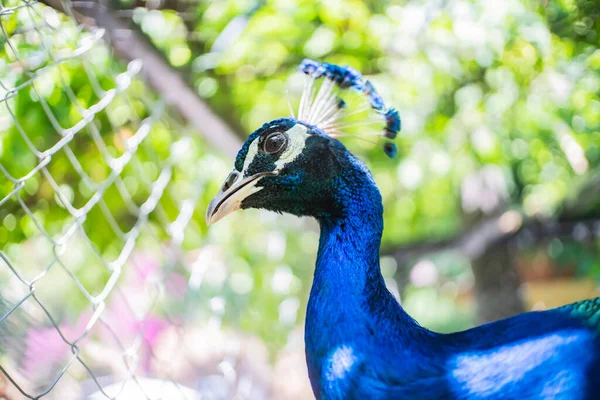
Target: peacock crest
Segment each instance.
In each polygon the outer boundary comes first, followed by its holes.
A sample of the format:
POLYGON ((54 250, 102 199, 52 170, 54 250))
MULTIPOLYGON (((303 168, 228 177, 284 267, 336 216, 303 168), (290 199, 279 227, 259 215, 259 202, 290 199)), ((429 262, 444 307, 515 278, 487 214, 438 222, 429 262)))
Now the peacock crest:
POLYGON ((322 63, 309 59, 304 59, 297 69, 307 77, 301 94, 297 117, 290 106, 292 117, 306 124, 316 126, 331 137, 351 136, 358 137, 382 146, 385 153, 390 157, 394 157, 397 152, 396 145, 390 141, 395 139, 401 127, 400 117, 397 110, 386 106, 383 100, 371 82, 367 80, 356 70, 348 66, 341 67, 330 63, 322 63), (365 139, 365 136, 376 136, 375 140, 365 139), (354 133, 353 128, 358 126, 362 127, 354 133))

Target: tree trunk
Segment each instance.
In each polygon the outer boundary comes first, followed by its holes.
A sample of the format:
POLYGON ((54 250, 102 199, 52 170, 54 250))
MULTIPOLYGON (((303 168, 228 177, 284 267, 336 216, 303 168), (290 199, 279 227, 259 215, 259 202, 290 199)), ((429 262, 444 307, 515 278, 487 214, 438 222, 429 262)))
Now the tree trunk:
POLYGON ((477 305, 477 315, 479 323, 486 323, 505 318, 524 312, 525 308, 520 288, 521 282, 517 273, 509 242, 507 240, 503 240, 490 248, 479 257, 473 260, 472 269, 475 280, 475 293, 477 305))

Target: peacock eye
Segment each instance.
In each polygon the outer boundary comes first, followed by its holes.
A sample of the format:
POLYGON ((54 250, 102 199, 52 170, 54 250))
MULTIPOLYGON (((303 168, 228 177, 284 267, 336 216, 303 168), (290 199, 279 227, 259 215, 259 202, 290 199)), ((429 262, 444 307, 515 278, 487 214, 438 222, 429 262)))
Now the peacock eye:
POLYGON ((268 154, 275 154, 282 151, 286 146, 288 142, 288 138, 287 135, 281 132, 276 132, 269 134, 266 138, 263 143, 263 151, 268 154))

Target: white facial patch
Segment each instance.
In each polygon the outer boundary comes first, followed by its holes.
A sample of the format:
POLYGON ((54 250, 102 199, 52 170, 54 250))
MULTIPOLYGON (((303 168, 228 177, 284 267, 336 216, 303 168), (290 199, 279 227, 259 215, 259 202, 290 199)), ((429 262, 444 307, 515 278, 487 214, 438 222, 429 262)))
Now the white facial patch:
POLYGON ((256 156, 258 152, 258 138, 252 142, 249 147, 244 163, 243 170, 241 171, 242 175, 242 176, 246 176, 246 172, 249 166, 252 162, 256 156))
POLYGON ((289 138, 288 146, 275 163, 275 169, 280 170, 286 165, 292 162, 301 154, 305 147, 306 140, 310 135, 307 133, 308 129, 305 125, 297 123, 286 132, 289 138))
MULTIPOLYGON (((281 169, 286 165, 293 161, 301 154, 305 147, 306 139, 310 136, 308 133, 308 128, 302 124, 298 123, 284 133, 288 134, 289 142, 287 147, 275 163, 275 172, 281 169)), ((245 176, 248 168, 251 165, 259 151, 258 144, 258 138, 250 144, 243 166, 242 175, 245 176)))

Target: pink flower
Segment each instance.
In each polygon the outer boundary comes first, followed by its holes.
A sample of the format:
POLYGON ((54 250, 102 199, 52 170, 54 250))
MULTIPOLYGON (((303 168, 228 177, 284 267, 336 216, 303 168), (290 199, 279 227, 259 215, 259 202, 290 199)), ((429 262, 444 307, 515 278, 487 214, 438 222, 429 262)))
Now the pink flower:
POLYGON ((184 297, 187 289, 187 282, 186 278, 182 275, 178 273, 174 272, 175 273, 171 273, 167 280, 166 284, 166 288, 170 295, 173 295, 181 299, 184 297))
POLYGON ((38 380, 56 375, 73 355, 71 346, 68 342, 72 342, 80 338, 83 333, 91 315, 90 310, 82 313, 75 326, 67 323, 60 324, 59 328, 64 338, 60 335, 58 330, 54 326, 41 328, 31 328, 27 330, 25 341, 25 349, 22 364, 22 368, 26 376, 33 380, 38 380))
POLYGON ((147 281, 151 280, 157 275, 160 268, 160 264, 156 256, 151 253, 138 252, 132 256, 131 261, 134 267, 135 272, 142 281, 147 281))
POLYGON ((22 368, 26 376, 33 381, 38 381, 47 377, 54 371, 58 371, 65 362, 71 352, 70 347, 60 336, 57 330, 53 327, 50 328, 28 329, 25 340, 25 350, 22 364, 22 368))

